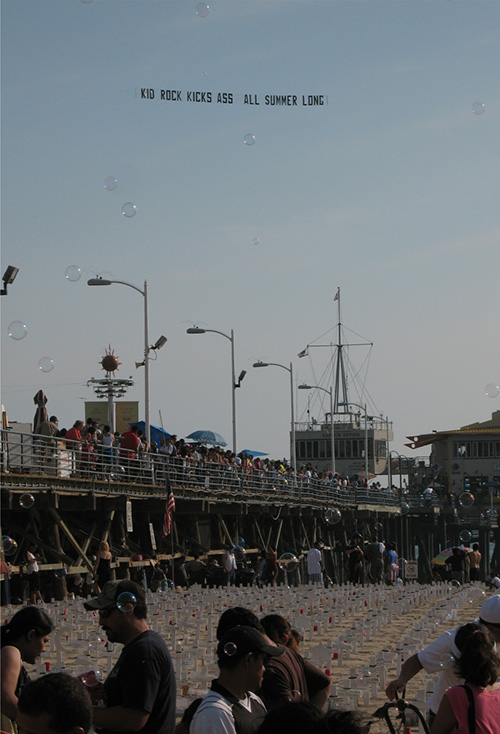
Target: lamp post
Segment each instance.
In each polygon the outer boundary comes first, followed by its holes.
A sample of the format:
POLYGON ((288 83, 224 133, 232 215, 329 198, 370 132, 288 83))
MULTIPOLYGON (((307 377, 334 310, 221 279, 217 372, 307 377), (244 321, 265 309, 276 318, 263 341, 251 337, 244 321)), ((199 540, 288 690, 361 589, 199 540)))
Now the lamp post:
POLYGON ((367 408, 366 403, 363 405, 351 402, 346 403, 340 403, 337 405, 347 407, 352 406, 360 408, 364 413, 364 418, 365 434, 364 438, 365 470, 365 477, 366 485, 368 486, 368 427, 368 423, 367 408))
POLYGON ((313 389, 321 390, 329 394, 330 398, 330 419, 331 441, 332 474, 334 476, 336 472, 335 449, 334 426, 333 401, 333 389, 331 386, 329 389, 316 385, 302 384, 298 386, 298 389, 308 390, 313 389))
POLYGON ((234 334, 234 330, 231 330, 230 336, 220 331, 212 329, 207 329, 196 327, 187 328, 187 334, 194 334, 215 333, 220 335, 229 340, 231 345, 231 372, 232 394, 232 427, 233 453, 237 454, 237 442, 236 419, 236 390, 240 385, 246 373, 245 371, 241 371, 238 381, 236 381, 235 372, 234 334))
POLYGON ((143 290, 133 284, 119 280, 110 280, 97 277, 87 281, 88 286, 108 286, 114 284, 121 284, 134 289, 142 295, 144 300, 144 357, 145 379, 145 434, 148 445, 150 445, 151 436, 150 417, 150 395, 149 372, 149 353, 150 351, 148 329, 148 288, 147 281, 144 281, 144 285, 143 290))
POLYGON ((294 475, 294 485, 297 468, 296 461, 296 450, 295 429, 294 406, 293 374, 293 366, 291 362, 289 367, 278 363, 272 363, 259 361, 253 364, 254 368, 273 366, 279 367, 289 372, 290 376, 290 392, 291 414, 291 461, 293 465, 294 475))

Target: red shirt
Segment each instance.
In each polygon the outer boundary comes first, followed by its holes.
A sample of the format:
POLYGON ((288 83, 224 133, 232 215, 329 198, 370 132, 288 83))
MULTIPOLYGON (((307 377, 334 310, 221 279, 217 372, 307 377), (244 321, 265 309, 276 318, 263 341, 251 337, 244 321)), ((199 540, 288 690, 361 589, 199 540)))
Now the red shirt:
POLYGON ((133 458, 135 453, 139 447, 140 441, 137 435, 131 431, 127 431, 120 435, 120 446, 122 450, 122 456, 126 456, 128 458, 133 458))
POLYGON ((79 429, 72 427, 67 432, 65 438, 66 441, 69 442, 69 448, 81 448, 73 442, 77 442, 81 443, 82 439, 81 434, 79 429))

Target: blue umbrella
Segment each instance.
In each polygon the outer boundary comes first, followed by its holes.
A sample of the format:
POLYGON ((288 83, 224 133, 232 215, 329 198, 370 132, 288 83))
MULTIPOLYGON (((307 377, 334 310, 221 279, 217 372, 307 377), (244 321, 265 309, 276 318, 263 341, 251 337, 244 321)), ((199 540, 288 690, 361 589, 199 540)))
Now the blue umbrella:
MULTIPOLYGON (((159 446, 160 442, 162 438, 168 438, 172 436, 170 434, 162 428, 156 426, 150 423, 151 440, 159 446)), ((143 420, 128 424, 131 426, 135 425, 145 433, 145 423, 143 420)))
POLYGON ((255 457, 258 456, 268 456, 269 454, 264 452, 245 449, 238 453, 246 455, 251 455, 255 457))
POLYGON ((185 437, 194 442, 208 444, 218 446, 227 446, 227 443, 223 437, 219 434, 215 432, 208 430, 198 430, 185 437))

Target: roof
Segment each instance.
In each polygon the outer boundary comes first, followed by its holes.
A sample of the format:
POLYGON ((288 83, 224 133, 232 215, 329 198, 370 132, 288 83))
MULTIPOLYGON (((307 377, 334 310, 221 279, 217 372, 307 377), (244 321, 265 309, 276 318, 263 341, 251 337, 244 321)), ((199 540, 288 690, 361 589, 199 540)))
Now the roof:
POLYGON ((500 437, 500 411, 495 411, 490 420, 483 422, 478 422, 467 425, 457 429, 441 431, 434 431, 431 433, 414 436, 407 436, 410 442, 404 445, 410 448, 415 449, 423 447, 452 436, 468 436, 473 437, 497 435, 500 437))

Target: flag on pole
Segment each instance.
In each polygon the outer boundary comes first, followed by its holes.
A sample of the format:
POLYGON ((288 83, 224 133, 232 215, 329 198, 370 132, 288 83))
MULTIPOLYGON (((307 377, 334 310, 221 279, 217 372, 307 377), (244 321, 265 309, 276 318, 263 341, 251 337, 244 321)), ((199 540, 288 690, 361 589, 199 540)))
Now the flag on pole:
POLYGON ((297 356, 300 358, 308 356, 308 347, 307 347, 299 353, 298 354, 297 356))
POLYGON ((162 529, 163 538, 166 538, 170 533, 171 529, 172 513, 175 508, 175 500, 172 488, 168 477, 167 476, 166 481, 167 496, 162 529))
POLYGON ((333 300, 336 301, 339 299, 340 291, 340 287, 338 287, 337 291, 333 300))

